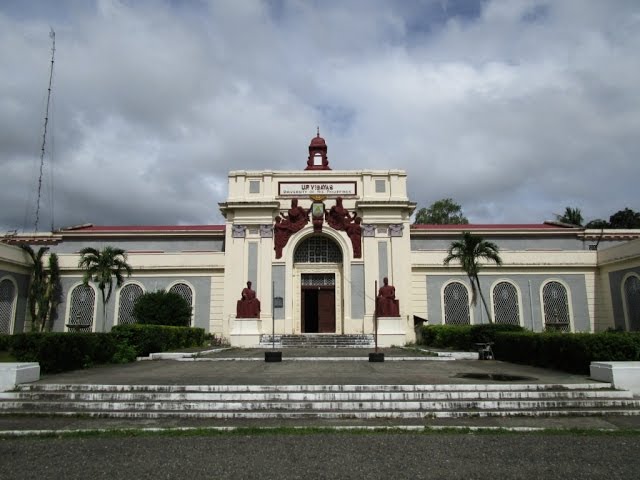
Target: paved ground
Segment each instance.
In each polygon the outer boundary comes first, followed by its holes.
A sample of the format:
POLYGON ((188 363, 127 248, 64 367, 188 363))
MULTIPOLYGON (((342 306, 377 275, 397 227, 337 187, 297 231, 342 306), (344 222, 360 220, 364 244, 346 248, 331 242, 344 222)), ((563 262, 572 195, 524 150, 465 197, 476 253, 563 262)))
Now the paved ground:
MULTIPOLYGON (((124 365, 110 365, 52 375, 44 375, 38 383, 75 384, 153 385, 209 385, 328 384, 460 384, 505 383, 492 379, 462 378, 460 374, 501 374, 526 377, 517 383, 592 383, 588 377, 498 361, 452 360, 433 359, 418 352, 399 348, 383 349, 386 359, 385 363, 371 363, 367 361, 369 349, 283 349, 283 363, 265 363, 263 349, 230 349, 203 355, 196 359, 141 361, 124 365), (347 360, 343 357, 358 357, 362 360, 347 360)), ((423 419, 416 421, 380 420, 343 422, 307 421, 302 426, 325 426, 340 425, 367 426, 395 426, 402 425, 492 427, 619 429, 640 429, 640 417, 608 417, 445 419, 423 419)), ((53 430, 133 428, 256 426, 255 421, 193 420, 164 419, 160 420, 134 420, 71 418, 0 417, 0 432, 14 430, 53 430)), ((301 426, 300 421, 274 420, 259 422, 262 427, 301 426)))

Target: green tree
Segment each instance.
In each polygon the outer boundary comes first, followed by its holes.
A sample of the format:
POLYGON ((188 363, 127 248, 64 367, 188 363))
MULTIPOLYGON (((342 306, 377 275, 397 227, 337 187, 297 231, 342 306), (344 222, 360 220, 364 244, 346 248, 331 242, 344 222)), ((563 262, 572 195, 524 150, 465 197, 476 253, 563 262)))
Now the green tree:
POLYGON ((90 280, 96 283, 101 292, 103 311, 101 332, 104 328, 106 313, 106 306, 111 296, 114 279, 117 287, 121 287, 125 280, 124 273, 128 278, 132 272, 132 268, 127 262, 127 254, 123 249, 107 246, 100 251, 90 247, 83 248, 80 252, 81 257, 78 264, 81 269, 84 270, 83 281, 86 286, 90 280))
POLYGON ((610 224, 610 228, 619 229, 625 229, 640 228, 640 213, 635 211, 628 208, 626 208, 617 212, 610 216, 609 222, 610 224))
POLYGON ((133 315, 137 322, 141 324, 176 326, 189 326, 191 319, 192 309, 188 302, 181 296, 176 293, 159 290, 155 292, 145 293, 138 298, 134 306, 133 315))
POLYGON ((31 319, 31 331, 50 331, 61 297, 60 272, 58 258, 55 253, 51 253, 48 258, 48 265, 46 269, 43 260, 44 255, 50 249, 47 247, 40 247, 36 253, 30 245, 24 244, 19 245, 29 256, 33 264, 31 272, 28 297, 29 311, 31 319))
POLYGON ((609 224, 606 220, 600 219, 596 219, 589 221, 585 226, 585 228, 594 229, 610 228, 609 224))
POLYGON ((495 262, 498 266, 502 265, 502 260, 499 254, 499 248, 495 243, 484 240, 482 237, 473 235, 467 231, 462 233, 462 239, 457 241, 452 242, 448 250, 448 254, 443 263, 447 266, 454 260, 459 262, 463 270, 468 276, 472 290, 471 304, 475 306, 477 302, 477 293, 479 293, 486 311, 489 323, 493 322, 490 312, 480 286, 479 281, 478 274, 481 268, 481 262, 482 260, 495 262))
POLYGON ((564 223, 577 226, 582 226, 584 220, 580 209, 578 208, 566 207, 563 215, 556 215, 558 221, 564 223))
POLYGON ((445 198, 435 202, 427 208, 420 208, 416 214, 414 224, 469 224, 468 219, 462 214, 462 207, 450 198, 445 198))

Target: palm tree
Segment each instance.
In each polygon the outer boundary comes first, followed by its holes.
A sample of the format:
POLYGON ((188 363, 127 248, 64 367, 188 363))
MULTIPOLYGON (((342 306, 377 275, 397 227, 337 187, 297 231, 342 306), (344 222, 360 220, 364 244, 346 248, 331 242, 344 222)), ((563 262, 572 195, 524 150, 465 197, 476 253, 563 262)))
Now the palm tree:
POLYGON ((36 253, 30 245, 24 244, 19 245, 29 256, 33 264, 31 275, 28 297, 29 311, 31 319, 31 331, 41 331, 49 330, 51 326, 51 322, 54 318, 57 307, 59 305, 61 292, 60 281, 60 273, 57 255, 54 253, 50 254, 48 260, 48 268, 45 268, 43 260, 44 255, 50 249, 47 247, 40 247, 36 253))
POLYGON ((128 278, 132 272, 132 268, 127 262, 127 255, 124 249, 107 246, 100 251, 90 247, 83 248, 80 252, 81 257, 78 264, 79 267, 84 270, 83 281, 86 286, 90 280, 96 282, 101 292, 103 309, 102 324, 101 330, 104 330, 104 324, 106 316, 106 306, 110 299, 113 287, 113 281, 115 277, 117 287, 121 287, 125 280, 124 273, 128 278))
POLYGON ((452 242, 448 250, 448 254, 444 261, 444 265, 448 266, 452 260, 456 260, 460 262, 462 268, 469 278, 472 291, 471 304, 475 306, 477 301, 477 297, 476 292, 479 293, 486 311, 488 317, 489 323, 492 323, 492 318, 488 307, 479 283, 478 274, 481 267, 480 260, 494 261, 497 265, 502 265, 502 261, 499 254, 499 250, 497 245, 489 241, 485 241, 482 237, 472 235, 469 231, 463 232, 461 240, 452 242))
POLYGON ((584 220, 580 209, 578 208, 566 207, 563 215, 556 215, 558 221, 564 223, 577 226, 582 226, 584 220))

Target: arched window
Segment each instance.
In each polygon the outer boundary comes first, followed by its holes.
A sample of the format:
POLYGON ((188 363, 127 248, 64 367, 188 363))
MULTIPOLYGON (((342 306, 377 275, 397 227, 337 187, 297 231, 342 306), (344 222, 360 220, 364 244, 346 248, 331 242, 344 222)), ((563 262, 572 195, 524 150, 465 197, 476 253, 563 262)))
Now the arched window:
POLYGON ((294 255, 294 262, 299 263, 341 263, 343 260, 342 252, 335 242, 329 238, 324 236, 311 236, 302 242, 297 248, 294 255))
POLYGON ((627 325, 630 331, 640 331, 640 278, 635 275, 631 275, 624 281, 624 289, 626 304, 627 325))
POLYGON ((558 331, 567 332, 571 330, 570 325, 570 318, 568 296, 565 286, 559 282, 555 281, 550 281, 544 285, 542 293, 543 297, 544 318, 545 324, 545 330, 550 331, 558 331))
POLYGON ((192 307, 192 320, 194 313, 193 296, 193 292, 190 286, 185 283, 181 282, 177 283, 170 287, 169 292, 175 293, 179 295, 186 300, 188 304, 192 307))
POLYGON ((518 293, 516 287, 508 282, 504 281, 496 284, 493 289, 494 320, 496 324, 501 324, 520 325, 520 317, 518 293))
POLYGON ((13 281, 8 278, 4 278, 0 283, 0 334, 11 334, 13 330, 13 326, 15 317, 15 309, 17 298, 17 294, 16 287, 13 281))
POLYGON ((72 291, 70 297, 70 301, 69 316, 66 323, 69 330, 84 332, 91 332, 93 328, 95 305, 95 291, 88 285, 81 284, 75 287, 72 291))
POLYGON ((123 286, 119 294, 118 319, 118 324, 131 324, 135 323, 135 319, 133 316, 133 312, 135 304, 138 299, 143 293, 143 289, 137 284, 130 283, 123 286))
POLYGON ((452 282, 446 286, 443 293, 444 301, 444 316, 445 324, 458 325, 470 325, 470 316, 468 291, 465 285, 459 282, 452 282))

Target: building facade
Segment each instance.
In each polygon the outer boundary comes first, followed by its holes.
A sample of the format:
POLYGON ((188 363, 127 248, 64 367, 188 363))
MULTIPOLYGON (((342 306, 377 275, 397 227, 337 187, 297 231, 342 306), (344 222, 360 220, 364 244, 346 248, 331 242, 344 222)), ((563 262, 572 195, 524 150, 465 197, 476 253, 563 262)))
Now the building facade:
POLYGON ((414 340, 416 323, 476 324, 488 322, 481 304, 470 305, 470 283, 459 267, 442 265, 449 245, 467 230, 499 245, 503 266, 487 265, 480 273, 480 283, 496 323, 516 324, 535 331, 552 330, 590 333, 607 329, 640 330, 640 230, 588 230, 550 223, 506 225, 413 225, 409 222, 416 205, 408 197, 404 170, 332 170, 325 141, 319 135, 311 140, 307 162, 298 171, 231 171, 228 177, 228 198, 218 206, 225 219, 224 225, 164 226, 78 226, 44 234, 8 236, 0 246, 0 333, 14 333, 28 329, 27 292, 30 266, 23 252, 12 244, 29 242, 33 247, 46 246, 59 257, 62 274, 62 298, 53 327, 53 331, 107 331, 114 325, 133 322, 132 308, 141 293, 163 289, 181 294, 193 307, 192 324, 242 347, 257 345, 264 334, 372 334, 377 322, 380 345, 400 345, 414 340), (108 245, 126 249, 134 274, 113 294, 103 315, 99 293, 94 284, 84 285, 78 263, 80 249, 89 246, 99 249, 108 245), (238 302, 248 281, 260 304, 259 315, 239 315, 238 302), (394 289, 393 309, 382 313, 377 298, 385 278, 394 289))

